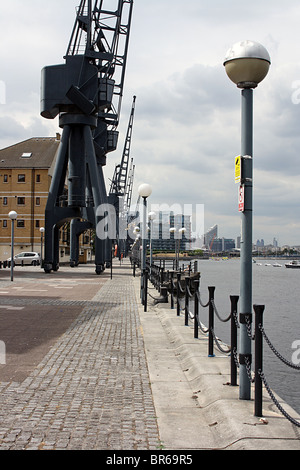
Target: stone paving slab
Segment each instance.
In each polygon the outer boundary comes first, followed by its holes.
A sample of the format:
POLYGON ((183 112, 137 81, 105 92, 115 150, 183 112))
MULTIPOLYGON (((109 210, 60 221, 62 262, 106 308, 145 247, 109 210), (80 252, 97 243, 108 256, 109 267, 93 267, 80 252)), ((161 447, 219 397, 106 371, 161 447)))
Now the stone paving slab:
POLYGON ((14 315, 19 315, 20 325, 39 311, 40 318, 34 318, 37 323, 43 320, 45 329, 49 320, 48 335, 51 328, 50 323, 56 320, 60 325, 59 311, 67 312, 71 307, 73 298, 77 305, 73 313, 75 318, 69 325, 62 321, 59 337, 52 338, 53 345, 30 373, 23 350, 19 351, 20 363, 17 370, 30 374, 22 381, 7 381, 5 366, 0 366, 0 450, 7 450, 132 450, 158 449, 159 436, 138 312, 132 280, 128 275, 129 265, 115 268, 112 281, 106 273, 99 277, 92 273, 92 267, 75 271, 65 267, 49 277, 41 273, 30 276, 26 267, 26 279, 19 276, 13 286, 2 276, 0 291, 9 293, 1 295, 1 303, 10 306, 20 306, 24 300, 25 310, 14 311, 14 315), (39 288, 49 290, 40 296, 40 304, 36 305, 36 294, 27 292, 23 294, 22 290, 38 283, 39 288), (56 289, 58 284, 73 288, 69 289, 56 289), (89 282, 95 284, 90 290, 89 282))
POLYGON ((9 305, 5 308, 0 308, 0 329, 1 341, 5 342, 6 350, 6 366, 0 366, 0 377, 1 381, 6 382, 12 381, 21 383, 25 380, 49 351, 53 345, 79 315, 83 307, 61 305, 56 308, 51 305, 37 305, 34 301, 32 305, 26 305, 22 307, 16 307, 9 305))

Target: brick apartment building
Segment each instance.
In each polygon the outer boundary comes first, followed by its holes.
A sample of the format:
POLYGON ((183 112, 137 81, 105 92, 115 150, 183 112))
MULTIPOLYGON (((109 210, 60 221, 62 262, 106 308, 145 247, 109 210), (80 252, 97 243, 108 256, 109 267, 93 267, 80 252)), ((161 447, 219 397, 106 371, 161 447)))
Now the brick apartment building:
MULTIPOLYGON (((55 137, 43 138, 32 138, 0 150, 0 261, 5 261, 11 254, 11 222, 8 215, 10 211, 16 211, 18 215, 15 225, 15 254, 25 251, 41 252, 41 235, 40 228, 44 226, 45 220, 45 209, 56 160, 57 153, 60 142, 60 134, 55 137)), ((92 255, 92 232, 81 235, 79 243, 80 247, 79 262, 86 262, 90 260, 92 255)), ((60 237, 60 261, 69 261, 70 250, 69 245, 69 231, 67 223, 61 230, 60 237)))
POLYGON ((45 214, 45 209, 57 152, 60 141, 60 137, 58 133, 56 137, 46 138, 33 138, 4 149, 0 150, 0 260, 4 260, 10 256, 11 236, 11 222, 8 216, 9 212, 13 210, 17 212, 18 216, 15 226, 15 254, 24 251, 35 251, 40 252, 41 240, 40 228, 44 226, 45 214))

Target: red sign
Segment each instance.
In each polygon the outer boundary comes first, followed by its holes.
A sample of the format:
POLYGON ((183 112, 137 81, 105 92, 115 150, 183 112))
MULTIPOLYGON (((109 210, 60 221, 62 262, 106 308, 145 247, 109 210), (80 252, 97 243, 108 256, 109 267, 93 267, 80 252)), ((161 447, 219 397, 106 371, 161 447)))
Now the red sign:
POLYGON ((244 212, 244 197, 245 193, 244 189, 244 185, 240 185, 239 188, 239 198, 238 196, 239 202, 239 212, 244 212))

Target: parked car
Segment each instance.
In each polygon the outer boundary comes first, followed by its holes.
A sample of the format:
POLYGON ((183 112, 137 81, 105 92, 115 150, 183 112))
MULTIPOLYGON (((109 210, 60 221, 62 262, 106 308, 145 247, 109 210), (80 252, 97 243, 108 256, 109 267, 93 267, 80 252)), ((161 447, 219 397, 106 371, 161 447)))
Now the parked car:
MULTIPOLYGON (((23 252, 14 256, 14 264, 17 265, 31 265, 36 266, 40 264, 40 257, 39 253, 35 252, 23 252)), ((7 260, 9 267, 11 262, 11 258, 7 260)))

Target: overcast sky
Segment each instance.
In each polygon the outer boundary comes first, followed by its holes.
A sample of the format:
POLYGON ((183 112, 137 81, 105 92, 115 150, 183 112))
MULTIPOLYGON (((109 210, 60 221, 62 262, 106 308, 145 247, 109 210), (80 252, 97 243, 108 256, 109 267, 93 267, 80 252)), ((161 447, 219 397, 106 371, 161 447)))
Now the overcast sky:
MULTIPOLYGON (((247 3, 236 0, 135 0, 132 28, 121 118, 119 146, 117 151, 109 155, 105 175, 107 179, 112 177, 114 166, 121 157, 133 95, 137 96, 132 146, 132 153, 136 166, 134 200, 138 184, 145 182, 154 186, 149 203, 162 204, 205 204, 205 229, 218 223, 220 236, 235 238, 240 234, 240 217, 238 211, 238 187, 234 182, 234 157, 240 154, 240 92, 226 75, 223 60, 229 47, 240 40, 249 39, 259 42, 268 49, 272 62, 269 74, 254 92, 254 240, 263 238, 269 244, 275 236, 281 244, 300 245, 300 103, 300 30, 300 0, 253 0, 247 3)), ((39 116, 40 72, 44 66, 62 63, 75 19, 75 9, 80 0, 11 0, 1 2, 0 35, 0 148, 37 136, 50 136, 59 131, 58 120, 48 121, 39 116), (4 83, 6 88, 6 104, 2 103, 4 83)))

